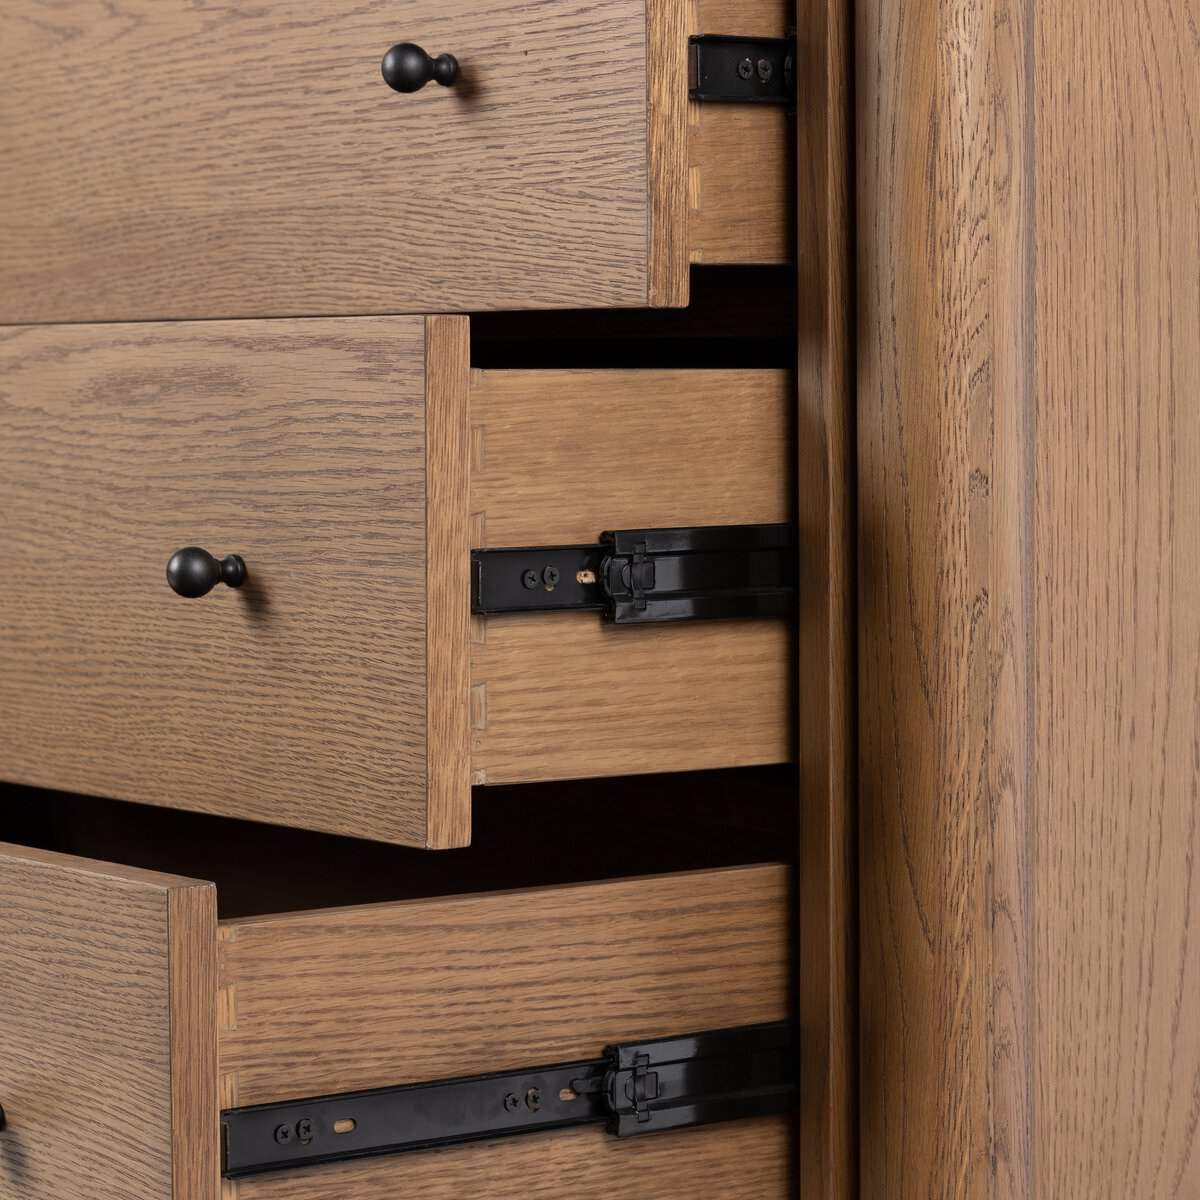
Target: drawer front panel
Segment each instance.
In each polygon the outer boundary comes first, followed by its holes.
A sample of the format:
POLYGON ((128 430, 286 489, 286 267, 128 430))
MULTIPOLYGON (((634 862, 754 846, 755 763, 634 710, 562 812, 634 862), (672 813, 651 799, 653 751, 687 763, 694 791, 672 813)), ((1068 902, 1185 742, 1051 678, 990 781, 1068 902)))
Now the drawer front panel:
POLYGON ((648 219, 645 0, 407 0, 403 3, 290 0, 213 7, 176 0, 131 0, 116 7, 98 0, 10 0, 0 13, 5 69, 0 88, 0 321, 21 322, 340 314, 646 304, 648 219), (389 45, 408 40, 459 57, 459 83, 401 96, 383 83, 379 64, 389 45), (81 85, 81 63, 99 64, 81 85))
MULTIPOLYGON (((428 374, 448 385, 435 399, 438 420, 426 423, 426 321, 402 319, 9 329, 0 332, 0 488, 6 567, 0 581, 0 773, 12 781, 418 844, 465 841, 467 790, 459 752, 442 778, 443 759, 427 759, 427 725, 443 718, 442 693, 461 690, 466 675, 427 655, 426 553, 438 560, 429 588, 461 594, 468 584, 448 576, 467 553, 435 553, 426 531, 426 456, 452 459, 457 411, 465 444, 465 319, 432 321, 451 336, 429 341, 461 350, 428 374), (183 599, 168 588, 163 569, 174 550, 191 545, 244 556, 250 577, 238 591, 221 586, 200 599, 183 599), (448 386, 461 363, 462 388, 448 386)), ((456 654, 466 627, 454 637, 437 636, 435 653, 456 654)), ((439 508, 435 538, 453 537, 453 514, 439 508)))
POLYGON ((214 888, 193 881, 0 844, 0 1102, 7 1119, 0 1137, 0 1199, 16 1200, 213 1200, 213 1183, 219 1171, 215 1037, 216 915, 214 888))

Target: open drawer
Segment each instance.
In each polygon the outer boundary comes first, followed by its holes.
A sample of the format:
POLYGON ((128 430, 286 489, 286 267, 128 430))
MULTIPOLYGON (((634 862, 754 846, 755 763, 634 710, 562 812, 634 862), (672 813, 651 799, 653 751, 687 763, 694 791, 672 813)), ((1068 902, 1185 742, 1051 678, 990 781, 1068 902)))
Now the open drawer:
POLYGON ((4 68, 0 81, 0 323, 28 323, 669 305, 688 303, 688 262, 783 262, 791 255, 793 134, 786 104, 689 102, 689 33, 782 38, 795 16, 787 0, 591 0, 406 0, 402 5, 322 0, 279 0, 215 7, 179 0, 130 0, 117 8, 95 0, 7 0, 0 10, 4 68), (459 62, 455 83, 398 95, 381 78, 381 61, 393 43, 415 43, 459 62), (101 64, 80 87, 80 60, 101 64))
MULTIPOLYGON (((554 1064, 590 1062, 611 1045, 791 1021, 792 972, 789 868, 769 865, 220 919, 213 884, 43 850, 0 844, 0 1106, 0 1198, 12 1200, 375 1200, 484 1194, 494 1200, 563 1195, 601 1200, 636 1178, 639 1193, 717 1200, 790 1196, 795 1092, 767 1107, 729 1110, 720 1124, 615 1137, 599 1122, 552 1130, 530 1128, 589 1099, 559 1086, 541 1096, 554 1064), (354 1158, 338 1140, 368 1155, 374 1099, 351 1094, 497 1073, 519 1073, 519 1086, 506 1079, 485 1082, 480 1120, 504 1132, 431 1150, 354 1158), (265 1138, 251 1132, 259 1105, 271 1105, 265 1138), (221 1181, 233 1164, 267 1169, 221 1181)), ((770 1061, 794 1085, 793 1051, 780 1049, 770 1061)), ((382 1130, 393 1143, 411 1132, 403 1119, 382 1130)))
POLYGON ((782 616, 612 627, 593 611, 472 617, 472 550, 592 542, 605 530, 781 524, 791 517, 793 379, 784 371, 470 371, 467 319, 405 317, 0 329, 0 738, 0 780, 424 846, 450 847, 470 841, 471 785, 780 763, 792 757, 794 664, 791 621, 782 616), (245 582, 186 600, 170 588, 163 569, 186 546, 244 559, 245 582))

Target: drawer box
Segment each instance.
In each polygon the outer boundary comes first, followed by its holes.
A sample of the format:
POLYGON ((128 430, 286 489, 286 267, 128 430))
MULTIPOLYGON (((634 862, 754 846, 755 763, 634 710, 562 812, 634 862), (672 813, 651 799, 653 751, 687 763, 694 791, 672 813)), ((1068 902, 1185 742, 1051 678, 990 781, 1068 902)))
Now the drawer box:
MULTIPOLYGON (((219 1114, 227 1109, 592 1058, 604 1044, 791 1019, 790 874, 784 866, 763 866, 218 920, 215 887, 203 882, 10 845, 0 845, 0 988, 5 1010, 0 1029, 0 1097, 8 1122, 0 1137, 0 1198, 14 1200, 216 1200, 222 1166, 219 1114)), ((794 1119, 784 1114, 622 1140, 591 1127, 468 1146, 323 1165, 223 1182, 223 1200, 390 1200, 401 1194, 450 1198, 478 1191, 481 1171, 492 1199, 561 1196, 566 1180, 578 1200, 607 1197, 633 1176, 648 1194, 765 1200, 789 1195, 794 1119)))
POLYGON ((687 304, 687 262, 784 262, 790 243, 791 134, 783 108, 741 104, 739 113, 688 111, 688 19, 713 21, 701 32, 780 36, 793 21, 783 0, 700 6, 685 0, 408 0, 401 6, 340 0, 280 0, 214 7, 177 0, 130 0, 117 8, 100 0, 8 0, 0 10, 5 67, 0 87, 0 323, 25 323, 687 304), (401 96, 384 85, 379 64, 390 44, 410 40, 460 59, 459 82, 401 96))
POLYGON ((794 665, 791 623, 772 618, 613 628, 587 613, 470 618, 471 549, 593 541, 604 529, 787 522, 791 511, 793 379, 780 371, 470 372, 467 319, 405 317, 0 329, 0 547, 0 779, 435 848, 469 841, 472 785, 786 762, 792 755, 794 665), (247 583, 185 600, 168 589, 163 570, 175 549, 192 545, 245 558, 247 583))

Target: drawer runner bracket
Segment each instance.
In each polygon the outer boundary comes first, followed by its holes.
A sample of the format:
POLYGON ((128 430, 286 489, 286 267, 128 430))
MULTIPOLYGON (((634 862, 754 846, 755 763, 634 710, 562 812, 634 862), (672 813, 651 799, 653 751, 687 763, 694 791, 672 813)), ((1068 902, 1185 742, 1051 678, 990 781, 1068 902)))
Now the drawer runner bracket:
POLYGON ((790 1111, 797 1103, 798 1049, 792 1023, 778 1022, 610 1046, 592 1060, 228 1110, 222 1114, 224 1175, 228 1178, 585 1125, 604 1125, 609 1134, 621 1138, 657 1131, 790 1111))
POLYGON ((794 36, 783 38, 762 38, 715 35, 700 35, 689 38, 689 99, 700 102, 793 104, 796 96, 796 41, 794 36))
POLYGON ((588 545, 485 549, 472 551, 472 612, 482 615, 581 610, 599 612, 605 621, 618 625, 700 619, 787 616, 794 610, 796 593, 795 541, 792 527, 786 524, 625 530, 601 533, 598 543, 588 545))

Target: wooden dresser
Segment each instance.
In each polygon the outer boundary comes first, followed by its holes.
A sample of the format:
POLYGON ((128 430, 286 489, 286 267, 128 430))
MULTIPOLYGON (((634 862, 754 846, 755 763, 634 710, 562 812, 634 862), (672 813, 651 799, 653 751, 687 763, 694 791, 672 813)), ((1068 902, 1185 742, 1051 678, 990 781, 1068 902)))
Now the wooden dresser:
POLYGON ((782 1200, 839 1173, 849 1118, 849 839, 850 533, 844 40, 837 19, 778 0, 381 0, 202 5, 186 0, 13 0, 0 17, 0 552, 0 1200, 389 1200, 396 1195, 597 1198, 628 1189, 701 1200, 782 1200))

